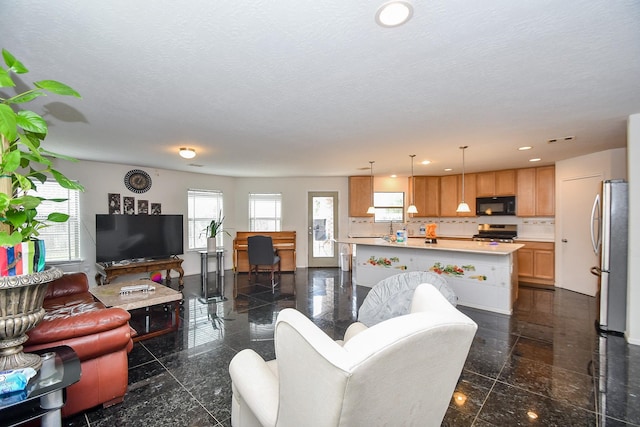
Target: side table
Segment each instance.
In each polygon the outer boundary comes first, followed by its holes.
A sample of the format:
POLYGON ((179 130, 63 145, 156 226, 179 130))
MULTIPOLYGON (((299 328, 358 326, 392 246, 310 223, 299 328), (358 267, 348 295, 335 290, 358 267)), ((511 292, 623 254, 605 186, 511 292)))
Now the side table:
POLYGON ((0 399, 0 426, 16 426, 26 422, 40 418, 42 427, 54 427, 61 426, 61 409, 65 403, 66 397, 65 388, 79 381, 81 373, 81 365, 76 353, 68 346, 60 346, 31 352, 36 354, 40 354, 43 359, 43 364, 37 375, 31 379, 25 390, 4 395, 0 399))
POLYGON ((226 299, 224 295, 224 253, 225 251, 222 247, 213 252, 205 251, 200 251, 201 261, 201 280, 202 300, 206 302, 217 301, 225 301, 226 299), (216 287, 214 292, 210 296, 209 291, 209 279, 208 262, 210 253, 216 255, 216 287))

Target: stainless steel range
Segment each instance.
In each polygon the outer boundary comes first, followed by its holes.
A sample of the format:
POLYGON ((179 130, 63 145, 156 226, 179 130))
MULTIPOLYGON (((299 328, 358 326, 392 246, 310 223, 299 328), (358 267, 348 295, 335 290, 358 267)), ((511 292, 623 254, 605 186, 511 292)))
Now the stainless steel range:
POLYGON ((478 224, 478 234, 473 236, 473 241, 486 241, 490 242, 492 241, 504 243, 513 243, 517 235, 517 225, 511 224, 478 224))

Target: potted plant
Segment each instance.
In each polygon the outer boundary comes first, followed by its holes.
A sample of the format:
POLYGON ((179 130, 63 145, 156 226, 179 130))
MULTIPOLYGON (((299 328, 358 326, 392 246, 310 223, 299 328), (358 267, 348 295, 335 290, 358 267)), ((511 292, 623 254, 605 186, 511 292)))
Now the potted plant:
MULTIPOLYGON (((44 199, 30 193, 37 191, 37 183, 42 183, 49 177, 53 177, 64 189, 83 190, 81 185, 69 179, 53 167, 52 158, 59 158, 75 162, 75 159, 48 151, 41 145, 48 133, 47 124, 43 118, 34 112, 22 109, 25 104, 49 93, 60 95, 80 97, 79 93, 65 84, 52 80, 34 82, 35 87, 8 98, 0 98, 0 138, 1 142, 0 177, 0 237, 0 246, 9 247, 25 242, 30 242, 37 238, 40 229, 46 226, 48 222, 64 222, 68 220, 68 215, 61 213, 51 213, 45 221, 36 220, 37 208, 44 199)), ((27 68, 4 48, 1 53, 7 68, 0 67, 0 88, 15 87, 11 73, 24 74, 28 72, 27 68)))
MULTIPOLYGON (((65 84, 52 80, 34 81, 34 87, 7 98, 0 97, 0 325, 0 370, 27 367, 40 368, 41 362, 39 355, 22 353, 22 343, 27 340, 26 332, 36 326, 44 316, 42 305, 48 283, 63 275, 59 268, 45 269, 43 242, 38 241, 39 231, 50 222, 66 222, 69 215, 52 212, 44 222, 37 218, 37 208, 45 199, 34 194, 39 183, 44 183, 48 177, 55 179, 62 187, 75 190, 83 190, 82 186, 72 181, 53 167, 52 158, 73 159, 47 151, 42 144, 48 132, 47 124, 41 116, 22 107, 26 104, 48 93, 67 96, 80 97, 79 93, 65 84)), ((16 87, 12 74, 25 74, 29 70, 9 52, 3 48, 2 55, 7 68, 0 66, 0 88, 16 87)))
POLYGON ((218 236, 222 237, 222 233, 229 235, 227 236, 232 236, 225 230, 223 230, 223 225, 224 217, 220 212, 218 216, 219 219, 213 219, 209 224, 203 231, 207 238, 207 250, 210 252, 215 252, 218 246, 222 246, 222 242, 218 243, 218 236))

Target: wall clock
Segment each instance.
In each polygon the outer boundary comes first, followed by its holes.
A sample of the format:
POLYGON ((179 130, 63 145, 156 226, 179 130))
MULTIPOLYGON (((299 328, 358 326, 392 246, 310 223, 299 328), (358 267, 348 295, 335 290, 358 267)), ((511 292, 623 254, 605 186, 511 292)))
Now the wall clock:
POLYGON ((124 181, 126 188, 135 193, 143 193, 147 191, 151 188, 152 183, 149 174, 141 170, 136 169, 129 171, 125 176, 124 181))

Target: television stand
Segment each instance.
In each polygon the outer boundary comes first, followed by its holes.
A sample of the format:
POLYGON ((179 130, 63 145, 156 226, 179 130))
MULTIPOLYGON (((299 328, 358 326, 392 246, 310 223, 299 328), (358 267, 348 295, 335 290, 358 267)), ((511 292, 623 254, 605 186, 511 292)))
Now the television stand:
POLYGON ((150 260, 131 262, 124 265, 121 264, 117 265, 113 263, 104 263, 102 262, 96 263, 97 272, 95 276, 96 284, 103 285, 109 284, 111 280, 119 276, 144 272, 150 272, 160 270, 166 270, 166 281, 169 285, 171 281, 170 273, 172 269, 179 273, 179 287, 182 288, 184 284, 184 271, 181 266, 183 259, 176 257, 163 259, 150 260))

